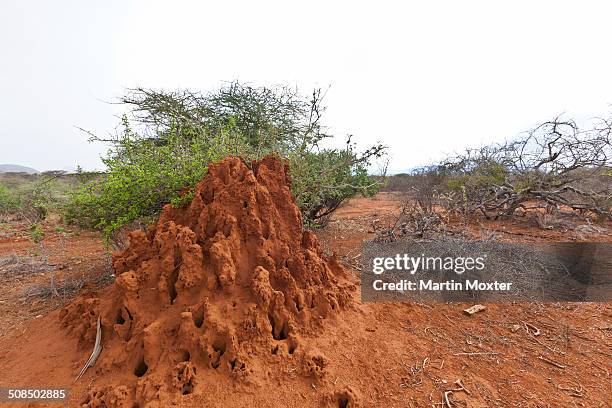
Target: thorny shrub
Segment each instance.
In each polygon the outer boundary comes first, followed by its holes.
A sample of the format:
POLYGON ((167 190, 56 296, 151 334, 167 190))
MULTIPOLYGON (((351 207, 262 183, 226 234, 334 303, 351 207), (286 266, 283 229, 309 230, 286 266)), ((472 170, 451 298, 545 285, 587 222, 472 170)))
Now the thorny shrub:
POLYGON ((319 144, 332 137, 325 133, 320 119, 324 110, 321 91, 314 91, 311 98, 305 98, 296 91, 285 87, 277 88, 253 87, 235 82, 207 95, 184 90, 172 92, 138 89, 130 91, 121 101, 132 107, 131 116, 124 116, 117 134, 105 139, 90 134, 91 140, 110 144, 111 148, 103 160, 107 168, 106 174, 87 183, 73 194, 65 213, 68 221, 84 227, 101 229, 108 240, 117 240, 123 228, 137 224, 145 225, 156 217, 166 203, 179 206, 190 200, 195 183, 203 177, 210 162, 232 155, 242 156, 248 162, 273 152, 287 159, 291 169, 293 194, 304 216, 305 223, 311 225, 324 224, 332 212, 348 198, 357 194, 372 195, 380 184, 366 173, 370 163, 385 154, 385 147, 379 143, 359 153, 350 138, 344 148, 322 148, 319 144))

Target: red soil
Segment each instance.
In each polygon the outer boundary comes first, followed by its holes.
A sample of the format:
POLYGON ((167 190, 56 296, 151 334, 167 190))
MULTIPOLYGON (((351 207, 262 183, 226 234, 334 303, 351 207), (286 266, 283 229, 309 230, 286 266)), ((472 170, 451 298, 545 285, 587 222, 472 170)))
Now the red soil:
MULTIPOLYGON (((32 320, 0 338, 0 386, 70 388, 69 406, 136 406, 222 407, 443 407, 445 392, 452 407, 608 407, 610 393, 612 313, 611 303, 521 303, 487 304, 487 310, 468 317, 461 311, 472 304, 442 303, 360 303, 359 292, 349 290, 359 280, 352 270, 347 275, 335 260, 324 257, 312 233, 302 233, 297 220, 289 220, 292 206, 272 197, 286 198, 284 167, 265 161, 250 172, 234 161, 233 170, 216 169, 215 186, 184 210, 166 209, 157 227, 145 234, 136 234, 129 249, 113 259, 118 275, 117 283, 101 291, 87 293, 66 309, 32 320), (73 380, 90 354, 98 312, 104 324, 103 351, 97 363, 77 383, 73 380), (288 275, 276 258, 278 253, 299 259, 312 256, 319 268, 312 282, 313 272, 287 265, 288 275), (271 251, 266 265, 270 283, 254 272, 259 259, 267 259, 267 252, 258 250, 259 231, 269 234, 262 245, 271 251), (248 182, 255 177, 255 202, 250 201, 253 188, 234 188, 225 195, 226 188, 248 182), (318 289, 327 294, 313 310, 307 302, 318 289), (243 213, 244 197, 255 210, 254 220, 243 213), (195 244, 208 254, 207 262, 198 261, 195 244), (300 294, 304 300, 301 312, 298 308, 300 294), (243 181, 228 177, 245 174, 243 181), (532 326, 539 328, 541 334, 535 337, 532 326), (231 259, 235 268, 223 268, 231 259), (466 391, 454 384, 459 378, 466 391), (57 324, 60 317, 68 329, 57 324)), ((383 193, 373 199, 354 199, 338 212, 329 226, 316 232, 323 245, 350 259, 359 254, 361 241, 371 237, 371 222, 400 207, 401 197, 383 193)), ((541 230, 528 223, 500 221, 469 226, 474 236, 494 228, 504 240, 555 240, 558 232, 541 230)), ((74 237, 67 256, 75 257, 84 237, 74 237)), ((612 242, 609 234, 591 234, 582 239, 612 242)), ((83 258, 93 265, 103 255, 93 254, 83 258)), ((8 250, 0 245, 0 256, 8 250)), ((91 240, 89 247, 100 245, 91 240)))
POLYGON ((57 220, 50 220, 42 223, 45 236, 42 247, 31 240, 28 235, 28 225, 24 222, 13 222, 7 225, 5 235, 0 234, 0 258, 5 258, 13 254, 25 261, 41 262, 41 258, 46 257, 50 267, 46 270, 33 270, 23 274, 7 274, 0 278, 0 339, 10 330, 23 330, 23 324, 29 320, 43 315, 66 303, 65 299, 56 297, 50 298, 38 296, 28 296, 28 291, 32 288, 49 288, 52 273, 56 281, 70 283, 83 282, 85 288, 95 288, 111 280, 112 266, 99 234, 87 231, 71 230, 56 232, 57 220))

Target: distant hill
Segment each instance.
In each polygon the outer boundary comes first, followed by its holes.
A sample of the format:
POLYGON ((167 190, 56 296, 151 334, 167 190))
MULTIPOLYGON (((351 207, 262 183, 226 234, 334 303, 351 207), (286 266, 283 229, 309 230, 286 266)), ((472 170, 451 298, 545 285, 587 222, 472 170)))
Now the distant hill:
POLYGON ((426 169, 426 167, 410 167, 412 168, 408 168, 396 170, 389 170, 387 174, 390 175, 408 174, 408 175, 420 172, 421 171, 426 169))
POLYGON ((28 167, 19 165, 11 164, 0 164, 0 173, 13 172, 19 172, 31 174, 35 174, 39 173, 39 171, 35 169, 28 167))

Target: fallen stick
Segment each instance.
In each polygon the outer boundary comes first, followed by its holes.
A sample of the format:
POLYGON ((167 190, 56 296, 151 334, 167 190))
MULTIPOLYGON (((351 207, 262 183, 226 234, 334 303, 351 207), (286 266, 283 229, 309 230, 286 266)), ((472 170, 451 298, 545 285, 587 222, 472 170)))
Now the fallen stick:
POLYGON ((550 351, 554 353, 559 353, 563 355, 565 355, 565 352, 559 351, 552 348, 538 340, 537 338, 533 337, 534 338, 530 338, 539 344, 546 348, 550 351))
POLYGON ((570 396, 578 397, 582 398, 584 395, 583 390, 581 385, 580 388, 573 388, 567 387, 557 386, 558 389, 564 391, 570 391, 570 396))
POLYGON ((455 356, 462 355, 472 356, 473 355, 498 355, 502 353, 492 352, 464 352, 456 353, 452 354, 455 356))
POLYGON ((538 337, 541 333, 540 329, 533 325, 529 323, 525 322, 523 322, 525 326, 528 333, 530 333, 530 329, 531 329, 533 330, 532 334, 537 337, 537 335, 538 337))
POLYGON ((87 370, 88 368, 92 367, 95 363, 102 349, 101 342, 102 331, 101 322, 100 316, 98 316, 97 325, 97 329, 96 338, 93 350, 89 358, 79 373, 74 382, 78 381, 87 370))
POLYGON ((444 400, 447 407, 448 408, 452 408, 452 406, 449 400, 448 396, 451 395, 452 395, 453 392, 451 391, 447 391, 445 392, 444 393, 444 400))
POLYGON ((552 360, 546 358, 542 356, 539 356, 538 358, 543 361, 556 367, 562 369, 566 368, 566 366, 552 360))
POLYGON ((457 379, 454 384, 461 388, 455 389, 458 391, 464 391, 466 394, 471 395, 471 393, 466 389, 461 380, 462 379, 457 379))

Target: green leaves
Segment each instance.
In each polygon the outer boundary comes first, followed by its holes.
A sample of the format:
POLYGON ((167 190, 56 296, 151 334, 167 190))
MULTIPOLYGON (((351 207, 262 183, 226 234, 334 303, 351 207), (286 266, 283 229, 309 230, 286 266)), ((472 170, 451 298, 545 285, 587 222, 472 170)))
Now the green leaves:
POLYGON ((59 210, 66 197, 67 191, 71 188, 69 180, 64 180, 60 182, 54 178, 49 178, 44 174, 42 175, 32 176, 30 180, 17 179, 12 181, 10 189, 0 183, 0 215, 5 214, 13 214, 34 222, 44 219, 47 215, 50 212, 59 210))
POLYGON ((37 223, 32 223, 29 228, 28 234, 33 243, 39 243, 43 240, 45 233, 37 223))
POLYGON ((358 155, 354 146, 348 143, 345 150, 329 149, 313 152, 296 151, 289 154, 292 178, 292 192, 304 216, 305 222, 311 225, 324 224, 328 221, 329 217, 345 200, 358 194, 370 196, 376 193, 380 186, 379 182, 367 174, 367 169, 372 159, 379 157, 384 153, 384 146, 379 146, 370 153, 363 155, 358 155))
POLYGON ((18 201, 17 197, 9 192, 8 188, 0 184, 0 214, 6 214, 11 213, 17 210, 18 206, 18 201))
POLYGON ((104 177, 89 183, 74 193, 66 214, 67 221, 86 227, 104 230, 106 238, 110 238, 119 229, 133 221, 155 216, 162 209, 163 205, 172 202, 177 204, 188 197, 181 198, 180 193, 183 188, 192 186, 203 177, 209 162, 218 158, 212 146, 201 143, 200 139, 188 140, 173 132, 165 135, 163 144, 147 139, 126 138, 104 159, 109 171, 104 177))
POLYGON ((323 133, 319 121, 323 110, 320 91, 314 91, 311 100, 288 88, 255 88, 237 83, 233 83, 212 93, 205 95, 188 91, 167 92, 140 89, 132 90, 122 101, 133 106, 132 119, 137 126, 133 126, 125 115, 122 119, 122 131, 111 140, 92 139, 111 143, 111 149, 103 160, 108 169, 106 175, 88 182, 74 193, 66 210, 66 219, 81 226, 100 229, 109 240, 122 228, 136 222, 144 223, 153 221, 166 203, 180 208, 191 200, 194 186, 204 176, 209 163, 233 155, 253 161, 273 152, 289 159, 291 169, 293 193, 304 215, 305 222, 311 224, 324 222, 343 201, 359 193, 369 195, 377 191, 379 184, 366 174, 370 160, 381 156, 385 149, 382 145, 373 146, 360 156, 349 140, 345 149, 319 149, 318 143, 329 136, 323 133))

